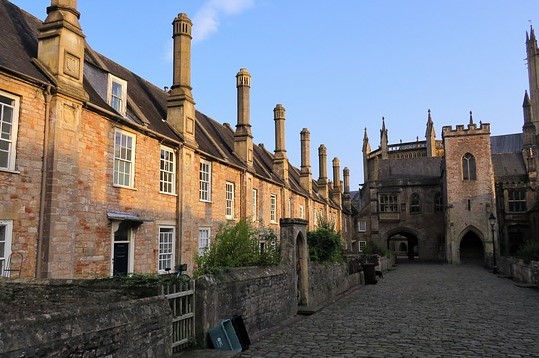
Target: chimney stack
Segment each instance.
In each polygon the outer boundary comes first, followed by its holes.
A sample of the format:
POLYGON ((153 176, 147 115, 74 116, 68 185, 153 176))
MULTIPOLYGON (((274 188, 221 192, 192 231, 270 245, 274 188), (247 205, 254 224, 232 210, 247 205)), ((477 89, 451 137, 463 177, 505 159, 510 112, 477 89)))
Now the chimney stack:
POLYGON ((234 151, 247 166, 252 169, 253 165, 253 139, 250 122, 250 96, 251 76, 246 68, 242 68, 236 75, 237 96, 237 121, 236 130, 234 134, 234 151))
POLYGON ((328 190, 327 167, 327 150, 324 144, 321 144, 318 149, 319 159, 319 175, 318 184, 320 188, 320 192, 322 196, 327 200, 329 196, 328 190))
POLYGON ((192 94, 191 81, 191 59, 192 23, 186 14, 181 13, 174 19, 173 24, 173 82, 167 104, 167 121, 172 128, 183 138, 186 145, 193 148, 197 147, 195 140, 195 103, 192 94))
POLYGON ((334 185, 333 186, 332 197, 333 201, 337 203, 341 208, 342 206, 342 192, 341 188, 340 171, 340 160, 336 157, 335 157, 332 162, 333 166, 333 181, 334 185))
POLYGON ((288 172, 288 163, 286 151, 285 146, 285 108, 281 104, 277 104, 274 109, 275 133, 275 143, 274 166, 274 170, 277 176, 287 185, 289 177, 288 172))
POLYGON ((303 189, 307 191, 311 196, 312 192, 312 177, 310 161, 310 133, 307 128, 303 128, 300 134, 301 146, 301 162, 300 179, 300 183, 303 189))
POLYGON ((85 36, 83 33, 79 22, 80 14, 77 10, 77 0, 51 0, 51 6, 47 7, 47 17, 38 32, 38 49, 37 60, 56 78, 58 91, 82 101, 87 101, 89 98, 83 87, 84 54, 85 48, 85 36))
POLYGON ((351 205, 350 184, 350 173, 349 168, 345 167, 343 170, 344 185, 343 200, 343 206, 345 210, 350 211, 351 209, 351 205))

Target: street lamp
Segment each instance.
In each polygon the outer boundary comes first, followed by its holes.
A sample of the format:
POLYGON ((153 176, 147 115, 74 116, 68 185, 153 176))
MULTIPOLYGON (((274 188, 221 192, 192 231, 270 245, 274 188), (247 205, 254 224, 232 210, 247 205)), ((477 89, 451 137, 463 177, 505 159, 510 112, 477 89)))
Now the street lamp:
POLYGON ((496 222, 496 218, 493 214, 492 211, 488 219, 491 226, 492 239, 493 249, 493 274, 497 274, 498 272, 497 268, 496 255, 496 247, 494 235, 494 229, 496 222))

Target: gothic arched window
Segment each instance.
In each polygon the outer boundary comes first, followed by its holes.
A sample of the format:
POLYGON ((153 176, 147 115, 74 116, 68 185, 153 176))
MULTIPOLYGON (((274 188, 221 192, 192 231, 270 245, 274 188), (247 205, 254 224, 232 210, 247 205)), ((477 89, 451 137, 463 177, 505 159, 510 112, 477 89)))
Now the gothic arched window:
POLYGON ((410 213, 419 213, 421 212, 421 208, 419 194, 415 193, 413 195, 412 193, 410 204, 410 213))
POLYGON ((476 180, 476 167, 475 158, 472 154, 468 153, 467 153, 463 156, 462 160, 463 178, 463 180, 476 180))

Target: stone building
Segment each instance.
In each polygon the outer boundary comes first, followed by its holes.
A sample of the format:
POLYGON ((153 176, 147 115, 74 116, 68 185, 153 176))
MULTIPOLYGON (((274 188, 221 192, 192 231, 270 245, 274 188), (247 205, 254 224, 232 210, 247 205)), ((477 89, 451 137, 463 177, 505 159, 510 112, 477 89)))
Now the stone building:
POLYGON ((521 133, 492 136, 489 123, 475 122, 470 111, 468 125, 443 126, 440 140, 436 139, 433 120, 429 109, 424 140, 389 145, 388 132, 383 118, 379 147, 372 151, 366 129, 363 141, 364 183, 359 192, 352 193, 353 206, 357 209, 355 234, 352 247, 356 251, 369 240, 374 240, 403 256, 454 263, 467 262, 491 263, 493 253, 512 256, 526 240, 539 240, 538 217, 537 173, 539 134, 539 51, 535 34, 533 28, 526 35, 526 44, 530 92, 525 92, 523 106, 523 125, 521 133))
POLYGON ((324 216, 335 221, 337 229, 346 234, 350 225, 349 170, 343 169, 344 183, 341 187, 339 159, 333 159, 333 185, 327 178, 327 150, 322 144, 319 149, 320 171, 318 181, 312 178, 310 162, 310 134, 306 128, 300 134, 302 154, 299 169, 289 163, 285 146, 285 108, 278 103, 273 110, 275 126, 275 152, 270 152, 262 145, 254 144, 250 118, 250 100, 251 74, 244 68, 236 74, 237 120, 235 127, 215 121, 196 109, 191 86, 191 20, 183 13, 173 20, 174 60, 171 90, 161 89, 90 48, 80 25, 76 0, 51 0, 44 23, 6 0, 0 0, 0 106, 1 116, 0 159, 0 272, 4 271, 11 253, 23 256, 22 277, 74 278, 131 273, 161 273, 179 263, 186 263, 191 271, 195 255, 208 247, 219 226, 245 217, 261 228, 278 232, 280 218, 300 218, 308 220, 312 230, 318 216, 324 216))

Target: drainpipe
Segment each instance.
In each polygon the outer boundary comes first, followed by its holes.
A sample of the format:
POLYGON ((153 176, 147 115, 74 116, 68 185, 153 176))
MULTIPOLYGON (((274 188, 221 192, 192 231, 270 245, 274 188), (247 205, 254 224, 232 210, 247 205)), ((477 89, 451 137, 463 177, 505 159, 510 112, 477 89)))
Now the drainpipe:
POLYGON ((45 103, 44 130, 42 174, 40 188, 40 201, 38 225, 38 233, 36 245, 37 246, 36 255, 36 259, 35 278, 42 278, 42 253, 43 249, 42 246, 43 242, 44 222, 45 208, 46 192, 47 174, 49 158, 48 153, 49 144, 50 108, 50 103, 52 98, 51 91, 51 85, 46 85, 43 92, 45 103))
MULTIPOLYGON (((177 247, 176 251, 177 251, 176 263, 174 265, 183 263, 182 258, 182 237, 181 233, 183 232, 183 213, 182 209, 183 203, 183 175, 183 171, 180 171, 181 167, 180 162, 183 162, 182 154, 183 152, 182 145, 177 146, 176 167, 176 207, 177 221, 178 221, 176 233, 177 247)), ((170 269, 174 270, 175 266, 170 269)))

